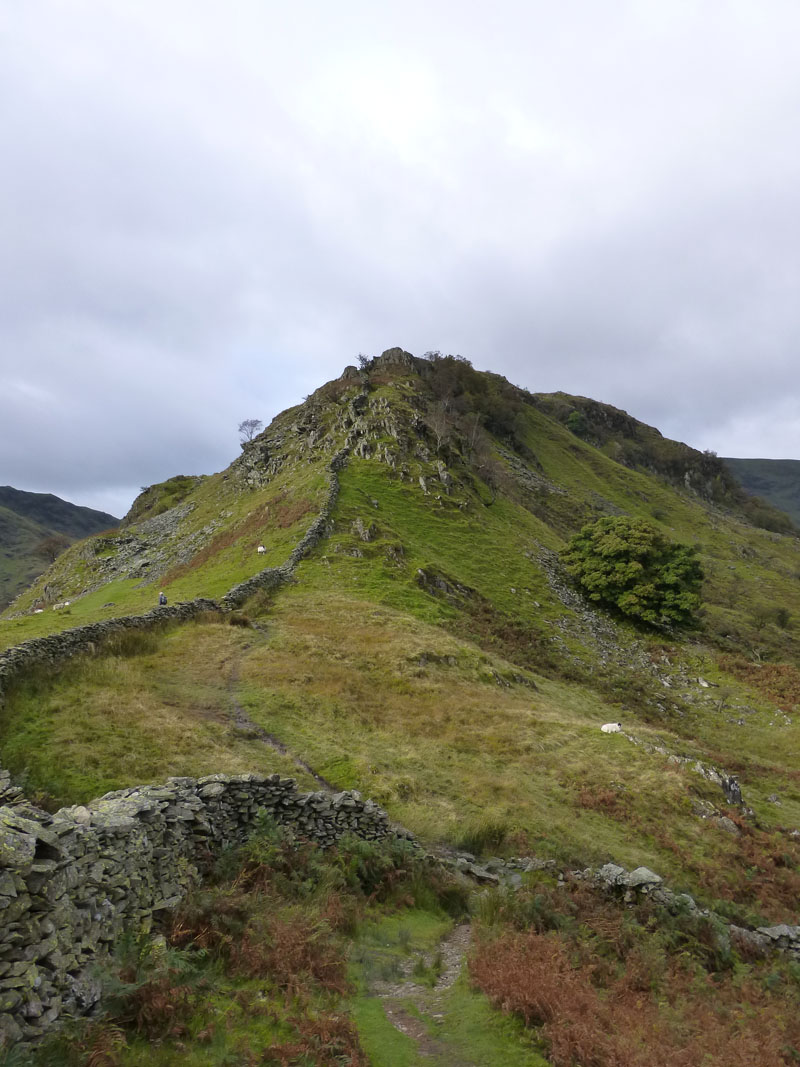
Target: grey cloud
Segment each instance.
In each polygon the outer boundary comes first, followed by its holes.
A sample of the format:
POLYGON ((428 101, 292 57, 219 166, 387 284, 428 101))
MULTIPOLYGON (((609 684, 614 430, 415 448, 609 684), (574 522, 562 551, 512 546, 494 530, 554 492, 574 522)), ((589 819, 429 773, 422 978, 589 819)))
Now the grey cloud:
POLYGON ((212 3, 121 1, 111 7, 34 0, 4 11, 5 37, 0 39, 0 129, 7 161, 0 176, 0 481, 124 508, 137 487, 170 475, 220 469, 238 452, 235 427, 243 416, 267 419, 337 373, 358 353, 393 346, 456 351, 532 389, 563 389, 615 403, 671 435, 726 454, 800 455, 799 389, 795 379, 799 150, 792 135, 800 94, 794 51, 800 14, 790 3, 713 5, 635 4, 612 9, 591 3, 409 3, 402 5, 300 3, 282 8, 244 0, 225 12, 212 3))

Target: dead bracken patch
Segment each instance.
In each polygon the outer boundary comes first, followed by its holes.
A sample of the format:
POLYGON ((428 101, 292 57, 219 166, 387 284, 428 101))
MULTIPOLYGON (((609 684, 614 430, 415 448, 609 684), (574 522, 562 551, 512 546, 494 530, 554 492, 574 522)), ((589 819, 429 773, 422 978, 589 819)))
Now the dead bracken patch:
POLYGON ((760 692, 785 712, 791 712, 800 702, 800 670, 792 664, 767 662, 758 664, 730 655, 722 655, 719 661, 722 668, 736 678, 760 692))
POLYGON ((511 932, 479 944, 469 963, 472 982, 487 994, 496 1007, 521 1017, 528 1026, 539 1027, 549 1046, 550 1058, 555 1067, 572 1067, 576 1064, 610 1067, 690 1067, 703 1063, 724 1063, 730 1067, 781 1067, 794 1062, 800 1039, 800 1025, 790 1009, 756 981, 719 982, 676 964, 668 964, 656 994, 646 951, 640 949, 638 960, 628 954, 629 965, 618 977, 608 980, 609 969, 602 959, 566 943, 557 933, 511 932))

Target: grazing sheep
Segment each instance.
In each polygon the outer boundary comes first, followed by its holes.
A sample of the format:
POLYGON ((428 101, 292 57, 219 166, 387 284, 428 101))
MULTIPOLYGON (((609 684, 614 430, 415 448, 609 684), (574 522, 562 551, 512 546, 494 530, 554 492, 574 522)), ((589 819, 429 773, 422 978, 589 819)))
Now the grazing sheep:
POLYGON ((265 554, 266 550, 265 546, 262 544, 260 544, 257 549, 258 554, 265 554))
POLYGON ((605 733, 616 733, 622 730, 622 723, 606 723, 601 726, 601 731, 605 733))

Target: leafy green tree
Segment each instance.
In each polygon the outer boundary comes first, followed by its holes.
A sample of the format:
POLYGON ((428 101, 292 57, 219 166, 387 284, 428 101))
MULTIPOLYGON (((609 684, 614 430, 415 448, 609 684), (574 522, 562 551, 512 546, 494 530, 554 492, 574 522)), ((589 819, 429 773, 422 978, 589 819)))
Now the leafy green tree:
POLYGON ((700 604, 700 590, 703 573, 694 548, 671 541, 646 520, 623 517, 603 518, 585 526, 570 542, 561 555, 562 561, 591 601, 653 626, 660 627, 671 625, 685 626, 694 624, 700 604))
POLYGON ((583 437, 587 434, 588 426, 584 416, 579 410, 573 410, 567 418, 566 423, 567 428, 574 434, 579 437, 583 437))

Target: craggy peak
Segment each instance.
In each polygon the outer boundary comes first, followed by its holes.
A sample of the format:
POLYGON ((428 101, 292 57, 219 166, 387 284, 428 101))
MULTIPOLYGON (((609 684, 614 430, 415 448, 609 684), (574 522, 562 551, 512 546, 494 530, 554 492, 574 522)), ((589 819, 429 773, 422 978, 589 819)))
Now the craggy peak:
POLYGON ((743 467, 669 439, 628 413, 584 397, 526 391, 458 356, 393 348, 358 360, 266 426, 249 418, 227 469, 147 486, 121 521, 102 515, 85 528, 57 526, 56 505, 27 513, 0 494, 0 518, 29 546, 61 531, 66 539, 13 589, 0 626, 0 1065, 131 1067, 242 1065, 589 1067, 782 1067, 800 1059, 800 559, 788 469, 757 468, 761 497, 749 493, 743 467))

